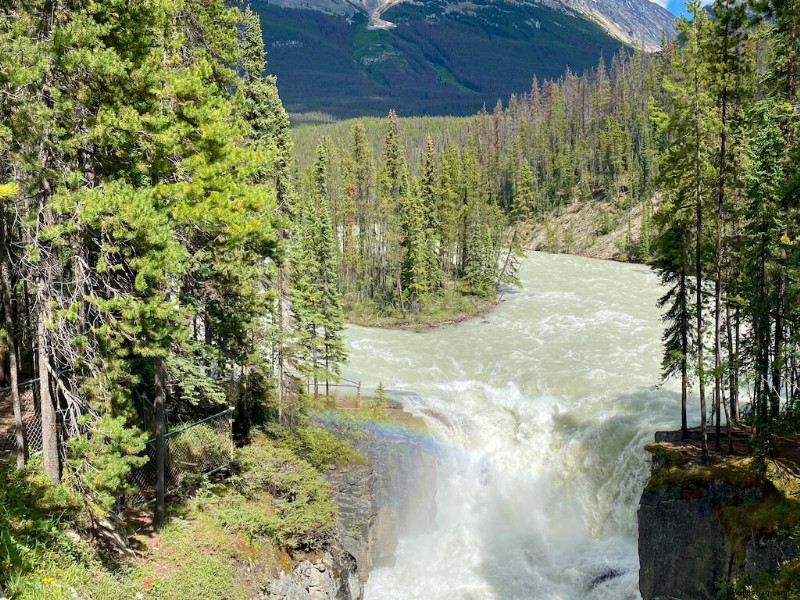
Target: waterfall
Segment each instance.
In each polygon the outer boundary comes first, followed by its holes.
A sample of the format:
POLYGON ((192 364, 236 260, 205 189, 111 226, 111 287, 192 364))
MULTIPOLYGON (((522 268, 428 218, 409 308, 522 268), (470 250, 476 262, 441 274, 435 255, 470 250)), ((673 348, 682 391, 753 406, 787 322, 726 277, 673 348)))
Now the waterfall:
POLYGON ((420 333, 350 327, 347 334, 352 357, 344 376, 374 387, 381 381, 387 388, 402 391, 406 409, 424 418, 436 443, 429 448, 437 464, 436 515, 426 528, 401 536, 395 565, 374 570, 366 587, 366 600, 639 599, 636 510, 648 466, 643 446, 651 441, 654 430, 667 428, 679 419, 679 398, 674 385, 659 386, 662 326, 656 302, 661 292, 657 279, 647 268, 575 257, 531 253, 522 267, 523 290, 508 293, 504 302, 488 315, 456 326, 420 333))

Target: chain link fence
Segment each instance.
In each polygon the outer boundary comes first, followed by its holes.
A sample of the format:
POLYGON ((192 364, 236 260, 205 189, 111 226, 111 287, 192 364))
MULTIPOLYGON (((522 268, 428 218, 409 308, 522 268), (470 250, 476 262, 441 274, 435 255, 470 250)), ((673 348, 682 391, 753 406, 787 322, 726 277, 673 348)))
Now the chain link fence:
MULTIPOLYGON (((168 493, 176 491, 183 485, 190 485, 193 478, 203 474, 207 475, 230 468, 233 450, 232 415, 234 409, 230 407, 213 415, 191 423, 177 423, 165 436, 166 455, 165 464, 165 485, 168 493)), ((155 438, 147 441, 143 455, 149 459, 144 465, 131 471, 127 480, 137 491, 119 500, 121 504, 131 507, 144 506, 155 498, 156 484, 155 438)), ((41 417, 38 408, 24 416, 24 422, 28 451, 34 453, 42 451, 42 428, 41 417)), ((0 435, 0 452, 14 453, 16 446, 16 430, 12 427, 0 435)), ((66 437, 68 428, 61 425, 60 435, 66 437)), ((66 439, 60 439, 60 447, 65 448, 66 439)))
MULTIPOLYGON (((25 429, 25 437, 28 453, 36 453, 42 451, 43 445, 43 437, 42 422, 40 410, 39 379, 33 379, 20 384, 19 388, 23 396, 23 425, 25 429), (27 393, 26 388, 31 388, 27 393)), ((57 416, 58 438, 59 447, 63 450, 71 433, 78 430, 77 417, 73 411, 60 411, 57 416)), ((16 426, 7 426, 5 432, 0 432, 0 452, 16 452, 16 426)), ((0 393, 9 393, 10 387, 0 389, 0 393)))
MULTIPOLYGON (((25 430, 25 435, 29 452, 38 452, 42 450, 42 436, 41 417, 38 412, 25 416, 23 422, 25 430)), ((0 451, 9 452, 14 452, 16 448, 16 437, 15 428, 11 428, 10 430, 0 435, 0 451)))
MULTIPOLYGON (((184 485, 190 485, 196 477, 203 474, 208 475, 230 468, 233 450, 232 417, 233 407, 220 412, 193 423, 179 426, 166 434, 165 439, 166 454, 165 465, 165 486, 168 493, 174 492, 184 485)), ((155 439, 150 439, 146 444, 145 454, 149 459, 143 466, 133 469, 127 481, 138 490, 123 499, 123 504, 132 507, 142 506, 154 500, 156 492, 156 480, 155 439)))
MULTIPOLYGON (((28 452, 38 452, 42 450, 43 438, 42 433, 41 416, 39 410, 39 393, 38 378, 19 383, 18 389, 23 397, 23 412, 22 416, 28 452)), ((13 453, 16 449, 16 426, 11 424, 11 415, 9 410, 8 422, 4 421, 5 431, 0 433, 0 451, 13 453)), ((0 388, 0 394, 6 394, 10 407, 11 401, 11 387, 0 388)))

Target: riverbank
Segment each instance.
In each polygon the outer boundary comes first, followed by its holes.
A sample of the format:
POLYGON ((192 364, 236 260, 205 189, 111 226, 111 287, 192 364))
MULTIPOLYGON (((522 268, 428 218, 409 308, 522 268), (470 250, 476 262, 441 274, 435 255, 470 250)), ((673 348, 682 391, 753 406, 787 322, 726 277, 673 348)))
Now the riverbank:
MULTIPOLYGON (((545 216, 541 221, 530 223, 526 238, 526 249, 543 251, 559 254, 570 254, 592 258, 625 262, 641 262, 640 247, 642 232, 642 205, 629 207, 609 201, 585 201, 575 200, 545 216)), ((651 214, 654 214, 660 197, 653 198, 651 214)))
POLYGON ((9 460, 0 464, 0 582, 12 598, 98 600, 221 598, 228 600, 293 600, 306 597, 328 600, 361 600, 371 567, 392 564, 400 530, 406 531, 409 519, 435 511, 435 466, 418 438, 425 423, 391 400, 376 404, 372 398, 334 400, 328 409, 317 409, 293 432, 279 428, 270 436, 258 435, 236 452, 229 476, 211 480, 202 475, 186 483, 168 502, 168 518, 162 526, 154 527, 150 509, 129 510, 117 516, 96 512, 93 522, 84 505, 64 486, 52 486, 45 480, 35 457, 26 472, 17 472, 9 460))
POLYGON ((419 332, 444 327, 486 315, 503 300, 485 300, 472 296, 463 295, 454 291, 447 291, 443 296, 426 302, 418 313, 410 313, 388 307, 378 307, 377 303, 367 302, 348 306, 345 310, 346 321, 350 324, 367 327, 410 330, 419 332))
POLYGON ((333 465, 364 461, 349 445, 321 429, 313 435, 314 444, 295 450, 290 442, 261 436, 236 452, 231 477, 213 481, 202 475, 185 482, 169 501, 167 522, 155 529, 150 510, 125 511, 118 517, 86 504, 65 485, 51 486, 41 473, 40 460, 35 456, 26 470, 18 473, 9 460, 0 464, 0 583, 12 599, 70 598, 84 600, 223 598, 230 600, 268 599, 270 586, 284 574, 310 563, 320 574, 327 569, 334 598, 360 600, 361 589, 348 590, 353 581, 349 574, 329 576, 357 568, 335 535, 337 509, 328 484, 321 475, 333 465))

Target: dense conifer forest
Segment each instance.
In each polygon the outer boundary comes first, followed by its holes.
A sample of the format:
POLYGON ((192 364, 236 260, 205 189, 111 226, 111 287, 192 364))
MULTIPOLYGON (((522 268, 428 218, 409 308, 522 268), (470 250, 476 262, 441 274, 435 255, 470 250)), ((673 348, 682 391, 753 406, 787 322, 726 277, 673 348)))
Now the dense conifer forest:
MULTIPOLYGON (((499 231, 524 232, 524 224, 544 220, 555 209, 575 201, 640 213, 642 222, 639 238, 626 240, 631 258, 652 264, 668 288, 662 303, 665 325, 664 375, 683 379, 685 428, 685 391, 694 386, 704 404, 708 389, 715 425, 741 419, 740 391, 746 383, 753 389, 752 415, 764 434, 794 412, 793 405, 798 395, 794 292, 797 174, 796 136, 798 92, 795 70, 797 8, 791 2, 748 6, 717 2, 707 11, 694 2, 687 5, 690 17, 677 20, 680 34, 676 41, 664 40, 659 54, 621 53, 580 75, 569 72, 557 80, 533 81, 531 89, 469 119, 409 120, 407 138, 420 146, 405 153, 420 190, 430 189, 436 213, 427 246, 439 249, 448 277, 464 277, 467 269, 458 261, 467 246, 472 190, 498 215, 499 231), (433 134, 418 143, 426 124, 433 134)), ((333 135, 320 143, 332 157, 326 164, 340 184, 329 188, 330 203, 338 228, 353 214, 349 164, 358 163, 367 171, 359 181, 368 181, 375 169, 364 145, 364 124, 354 121, 348 138, 339 124, 298 130, 300 160, 316 136, 333 135)), ((355 219, 369 218, 368 205, 381 195, 377 191, 367 200, 356 200, 355 219)), ((344 254, 343 265, 354 272, 363 261, 359 256, 344 254)), ((498 242, 502 248, 514 247, 508 236, 498 242)), ((366 122, 371 131, 378 129, 374 119, 366 122)), ((466 288, 480 294, 479 285, 466 288)))
MULTIPOLYGON (((774 435, 800 428, 796 405, 800 392, 798 149, 800 6, 795 0, 740 3, 718 0, 707 10, 693 0, 674 40, 664 39, 659 53, 622 52, 601 59, 591 71, 544 80, 471 118, 407 122, 396 117, 297 130, 298 152, 264 52, 259 19, 253 12, 214 0, 66 3, 7 1, 0 11, 0 233, 0 306, 3 315, 2 374, 16 434, 8 468, 3 467, 0 502, 21 507, 48 488, 36 528, 58 527, 64 514, 87 529, 133 491, 128 473, 148 462, 164 464, 164 435, 177 414, 199 419, 231 404, 238 443, 245 444, 264 431, 270 435, 238 457, 243 469, 267 469, 265 488, 287 496, 286 486, 307 486, 303 502, 316 510, 296 531, 259 529, 284 549, 309 549, 325 543, 333 513, 324 491, 313 483, 329 449, 357 460, 335 437, 310 427, 306 416, 348 357, 341 335, 347 315, 363 322, 389 315, 399 321, 484 307, 515 280, 527 229, 570 202, 592 203, 642 214, 641 234, 626 241, 629 256, 652 265, 666 287, 661 303, 665 322, 663 374, 681 379, 683 431, 690 392, 698 393, 702 418, 720 430, 747 418, 756 433, 756 454, 769 457, 774 435), (41 453, 30 453, 24 421, 32 413, 41 422, 41 453), (303 479, 275 484, 281 465, 301 460, 303 479), (35 395, 20 392, 26 381, 36 381, 35 395), (150 437, 156 454, 144 453, 150 437)), ((32 520, 0 512, 1 585, 23 595, 40 584, 43 559, 32 520)), ((157 486, 156 521, 165 518, 163 479, 157 486)), ((252 499, 256 493, 244 477, 234 484, 241 498, 252 499)), ((68 552, 78 563, 86 558, 74 544, 68 552)))

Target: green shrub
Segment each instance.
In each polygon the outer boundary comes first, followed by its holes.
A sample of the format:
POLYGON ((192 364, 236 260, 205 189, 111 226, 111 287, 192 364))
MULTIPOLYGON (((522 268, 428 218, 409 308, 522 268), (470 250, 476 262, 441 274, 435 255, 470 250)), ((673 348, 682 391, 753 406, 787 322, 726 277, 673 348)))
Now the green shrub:
POLYGON ((346 437, 351 428, 342 428, 342 438, 325 429, 311 425, 301 425, 292 430, 288 428, 277 426, 271 427, 269 431, 278 441, 280 445, 292 451, 295 455, 321 470, 332 464, 337 465, 352 463, 365 463, 365 457, 355 450, 350 442, 346 437))
POLYGON ((95 598, 131 598, 135 592, 126 579, 127 573, 123 570, 112 572, 105 570, 92 546, 76 534, 75 530, 89 525, 83 501, 65 484, 53 486, 43 474, 40 456, 33 456, 25 471, 17 471, 5 463, 0 463, 0 583, 10 597, 22 599, 62 598, 71 596, 74 589, 95 598))
POLYGON ((182 469, 201 471, 204 465, 211 464, 222 465, 230 462, 232 449, 231 436, 227 429, 214 427, 207 423, 201 423, 169 437, 169 448, 171 459, 182 469))
POLYGON ((289 450, 263 439, 238 451, 235 460, 241 472, 230 480, 235 491, 209 503, 216 504, 216 511, 225 529, 242 531, 251 537, 265 536, 282 547, 307 550, 318 548, 328 540, 334 528, 336 509, 330 495, 330 487, 310 464, 298 458, 289 450))
POLYGON ((128 425, 123 417, 113 417, 106 415, 93 420, 89 425, 87 433, 71 437, 67 443, 67 456, 65 462, 65 480, 77 490, 89 497, 103 510, 108 510, 113 506, 115 498, 133 490, 127 479, 130 469, 143 465, 148 459, 139 455, 144 449, 146 435, 136 428, 128 425))
POLYGON ((773 598, 784 599, 800 598, 800 556, 783 563, 777 573, 772 574, 764 573, 753 579, 747 576, 722 583, 716 596, 717 600, 768 600, 773 598))

